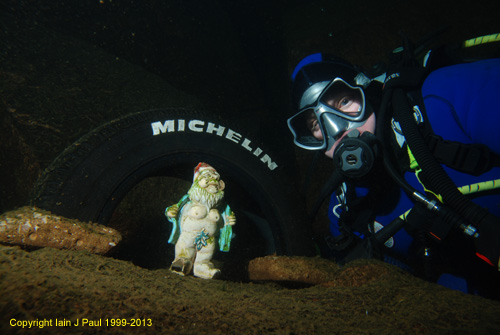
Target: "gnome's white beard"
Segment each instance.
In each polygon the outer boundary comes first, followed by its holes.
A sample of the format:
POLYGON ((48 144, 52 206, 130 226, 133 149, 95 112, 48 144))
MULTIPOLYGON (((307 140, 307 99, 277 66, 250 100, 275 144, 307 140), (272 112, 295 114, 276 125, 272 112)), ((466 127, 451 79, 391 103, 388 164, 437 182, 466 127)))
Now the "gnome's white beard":
POLYGON ((214 194, 209 192, 197 185, 197 183, 193 183, 191 187, 188 192, 189 198, 194 201, 204 204, 208 206, 208 208, 213 208, 223 199, 224 195, 224 191, 219 191, 214 194))

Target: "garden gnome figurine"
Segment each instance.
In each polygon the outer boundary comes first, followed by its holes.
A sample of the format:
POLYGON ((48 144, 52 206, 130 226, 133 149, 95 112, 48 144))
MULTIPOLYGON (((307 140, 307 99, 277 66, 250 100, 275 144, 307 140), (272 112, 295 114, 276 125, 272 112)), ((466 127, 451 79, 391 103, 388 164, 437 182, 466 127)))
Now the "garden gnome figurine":
POLYGON ((217 207, 223 199, 225 185, 217 171, 207 163, 199 163, 194 170, 193 183, 187 194, 176 204, 166 208, 165 215, 173 225, 169 243, 175 244, 175 257, 170 269, 181 275, 187 275, 193 270, 194 276, 207 279, 212 279, 220 274, 220 270, 215 268, 211 260, 217 244, 216 237, 218 237, 220 251, 229 251, 232 234, 232 227, 236 222, 236 217, 227 205, 224 213, 220 213, 217 207))

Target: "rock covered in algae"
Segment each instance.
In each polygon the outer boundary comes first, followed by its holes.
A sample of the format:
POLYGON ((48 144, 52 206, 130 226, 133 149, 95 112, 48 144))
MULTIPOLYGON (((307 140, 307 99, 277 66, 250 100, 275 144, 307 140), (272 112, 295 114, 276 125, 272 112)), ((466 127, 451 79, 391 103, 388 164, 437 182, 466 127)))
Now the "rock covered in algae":
POLYGON ((61 249, 84 250, 97 254, 104 254, 118 244, 121 240, 121 234, 114 229, 94 223, 86 223, 76 220, 58 216, 46 211, 33 207, 26 206, 15 210, 3 213, 0 217, 0 243, 14 245, 18 245, 40 247, 49 247, 61 249))
POLYGON ((249 279, 259 281, 270 281, 300 283, 315 285, 320 285, 326 287, 355 287, 364 285, 371 282, 401 275, 399 269, 374 259, 368 260, 356 260, 350 263, 345 266, 341 266, 331 260, 325 259, 319 257, 277 256, 266 256, 251 260, 248 267, 249 279))
POLYGON ((340 266, 331 261, 317 257, 310 258, 306 257, 288 256, 266 256, 250 260, 248 268, 249 278, 253 280, 292 282, 303 283, 316 285, 331 281, 337 278, 338 274, 341 270, 340 266))

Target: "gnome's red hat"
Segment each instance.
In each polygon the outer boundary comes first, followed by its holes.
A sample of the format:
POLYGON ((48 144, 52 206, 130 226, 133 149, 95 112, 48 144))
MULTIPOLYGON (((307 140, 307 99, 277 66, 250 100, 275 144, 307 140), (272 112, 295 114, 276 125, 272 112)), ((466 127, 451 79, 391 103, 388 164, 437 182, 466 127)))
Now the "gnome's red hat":
POLYGON ((212 166, 206 163, 202 162, 201 162, 195 167, 194 171, 193 182, 197 179, 199 175, 203 170, 210 169, 216 171, 212 166))

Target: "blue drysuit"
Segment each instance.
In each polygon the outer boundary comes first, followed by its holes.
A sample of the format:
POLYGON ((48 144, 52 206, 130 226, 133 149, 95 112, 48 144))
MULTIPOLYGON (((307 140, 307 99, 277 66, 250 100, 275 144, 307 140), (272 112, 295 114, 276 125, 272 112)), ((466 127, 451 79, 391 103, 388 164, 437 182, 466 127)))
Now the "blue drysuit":
MULTIPOLYGON (((422 86, 421 91, 428 120, 434 132, 445 140, 455 141, 468 144, 473 143, 480 143, 486 145, 496 154, 500 154, 500 106, 497 101, 500 94, 500 59, 491 59, 472 63, 467 63, 441 68, 429 74, 422 86)), ((500 167, 495 167, 479 176, 469 175, 444 166, 445 170, 457 186, 469 185, 480 182, 500 179, 500 167)), ((414 206, 412 202, 404 192, 400 190, 399 199, 389 212, 386 208, 376 213, 376 222, 385 225, 414 206)), ((386 246, 390 246, 391 253, 402 255, 403 259, 411 256, 410 247, 414 238, 402 228, 386 246)), ((493 214, 500 218, 500 195, 497 191, 496 195, 481 196, 472 200, 488 209, 493 214)), ((333 194, 329 205, 330 230, 333 236, 339 236, 338 217, 334 212, 340 213, 338 194, 333 194)), ((465 284, 454 277, 443 276, 438 282, 448 287, 466 291, 465 284)), ((407 172, 404 177, 413 187, 423 193, 423 188, 413 173, 407 172)), ((356 187, 356 196, 361 197, 365 196, 368 190, 361 187, 356 187)))

